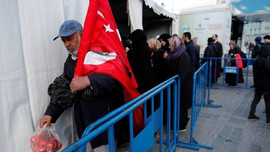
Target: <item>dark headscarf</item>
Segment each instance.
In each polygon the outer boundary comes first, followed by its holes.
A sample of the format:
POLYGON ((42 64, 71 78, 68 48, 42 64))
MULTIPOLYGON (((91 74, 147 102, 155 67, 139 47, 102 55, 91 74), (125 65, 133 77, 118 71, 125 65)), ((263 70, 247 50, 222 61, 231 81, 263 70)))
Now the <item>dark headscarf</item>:
POLYGON ((141 47, 141 46, 146 44, 147 37, 144 31, 140 29, 138 29, 134 31, 129 35, 129 39, 132 40, 132 44, 133 48, 136 48, 141 47))
POLYGON ((171 35, 167 33, 164 33, 160 35, 158 39, 161 40, 161 39, 166 42, 166 44, 164 47, 162 44, 162 49, 168 52, 169 53, 170 52, 168 39, 171 38, 171 35))

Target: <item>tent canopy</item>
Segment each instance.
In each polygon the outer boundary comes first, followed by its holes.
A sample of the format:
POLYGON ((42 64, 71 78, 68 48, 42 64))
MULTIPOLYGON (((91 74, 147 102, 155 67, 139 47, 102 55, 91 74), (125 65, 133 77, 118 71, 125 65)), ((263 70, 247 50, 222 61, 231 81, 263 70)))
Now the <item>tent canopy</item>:
POLYGON ((116 23, 122 36, 128 37, 127 36, 133 31, 131 30, 140 29, 144 29, 148 34, 148 36, 152 36, 151 33, 159 34, 162 32, 166 32, 171 33, 170 28, 172 20, 177 18, 177 15, 169 12, 164 9, 152 0, 137 1, 115 0, 109 0, 111 7, 113 13, 116 21, 116 23), (162 30, 158 33, 153 31, 157 31, 157 30, 161 24, 164 30, 162 30), (138 11, 135 11, 131 12, 134 7, 138 11), (142 23, 139 22, 141 21, 142 23))

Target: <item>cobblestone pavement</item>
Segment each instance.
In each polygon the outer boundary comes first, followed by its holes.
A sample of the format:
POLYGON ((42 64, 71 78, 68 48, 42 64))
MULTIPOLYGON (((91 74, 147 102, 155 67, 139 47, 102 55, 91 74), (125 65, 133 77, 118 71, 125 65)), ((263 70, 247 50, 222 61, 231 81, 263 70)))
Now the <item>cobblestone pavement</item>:
MULTIPOLYGON (((270 125, 266 125, 266 119, 264 111, 265 107, 264 100, 261 100, 257 107, 256 115, 260 117, 260 120, 252 121, 248 119, 249 112, 251 103, 253 99, 254 95, 254 90, 243 89, 235 88, 219 87, 215 87, 215 89, 212 89, 210 99, 214 101, 213 104, 222 105, 222 108, 203 108, 200 114, 194 133, 194 137, 198 143, 213 146, 213 150, 203 149, 205 148, 200 148, 200 152, 210 151, 211 152, 270 152, 270 125)), ((189 129, 185 132, 180 134, 180 139, 184 141, 189 141, 189 129)), ((176 148, 176 152, 190 152, 194 150, 190 150, 181 148, 176 148)))

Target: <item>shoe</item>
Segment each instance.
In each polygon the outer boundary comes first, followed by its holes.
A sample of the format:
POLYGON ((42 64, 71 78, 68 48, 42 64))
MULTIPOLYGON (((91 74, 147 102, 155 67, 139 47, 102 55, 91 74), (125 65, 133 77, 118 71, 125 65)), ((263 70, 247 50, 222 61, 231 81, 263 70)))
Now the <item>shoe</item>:
POLYGON ((270 121, 268 121, 267 120, 266 125, 270 125, 270 121))
POLYGON ((259 120, 260 118, 255 115, 249 115, 248 119, 251 120, 259 120))
POLYGON ((180 129, 179 132, 182 133, 180 132, 184 132, 188 129, 184 128, 182 129, 180 129))

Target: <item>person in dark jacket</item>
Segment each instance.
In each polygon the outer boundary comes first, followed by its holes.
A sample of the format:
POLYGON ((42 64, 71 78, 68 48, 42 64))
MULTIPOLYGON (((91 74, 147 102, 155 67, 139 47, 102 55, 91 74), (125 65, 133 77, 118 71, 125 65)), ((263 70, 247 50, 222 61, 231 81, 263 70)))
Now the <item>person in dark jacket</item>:
MULTIPOLYGON (((204 58, 208 58, 203 60, 203 63, 206 62, 207 59, 209 64, 209 68, 210 66, 210 62, 211 58, 214 58, 218 56, 218 51, 216 45, 215 45, 213 40, 212 37, 209 37, 207 41, 208 42, 207 45, 208 45, 205 50, 204 54, 204 58)), ((212 83, 216 83, 217 79, 220 77, 219 67, 217 65, 217 61, 214 59, 212 59, 212 66, 211 69, 212 69, 211 80, 212 83)))
POLYGON ((161 43, 161 48, 167 52, 168 53, 170 53, 171 49, 170 51, 168 39, 171 38, 171 35, 167 33, 164 33, 160 35, 158 39, 161 43))
POLYGON ((147 41, 151 51, 151 57, 153 72, 155 80, 155 85, 157 85, 161 83, 169 78, 168 73, 168 64, 165 58, 167 52, 161 48, 161 42, 154 38, 152 38, 147 41))
MULTIPOLYGON (((218 41, 218 35, 217 34, 213 34, 212 37, 215 45, 216 45, 218 52, 217 58, 218 56, 218 58, 222 58, 223 54, 223 48, 222 44, 218 41)), ((217 60, 217 66, 220 71, 221 69, 221 59, 217 60)))
POLYGON ((144 31, 139 29, 138 29, 134 31, 129 35, 130 42, 131 40, 132 49, 128 51, 127 56, 129 61, 135 77, 138 84, 138 91, 142 94, 150 89, 155 86, 154 85, 153 72, 151 66, 151 54, 150 49, 146 41, 147 37, 144 31))
POLYGON ((171 37, 169 40, 171 52, 170 52, 167 57, 167 61, 169 64, 169 70, 170 76, 179 75, 181 80, 180 88, 181 92, 180 99, 181 97, 180 110, 180 128, 181 132, 186 130, 186 126, 189 120, 188 116, 188 112, 187 110, 191 107, 192 103, 192 96, 193 72, 190 58, 187 52, 186 53, 186 48, 182 39, 176 36, 171 37))
POLYGON ((193 38, 192 39, 192 40, 195 46, 196 50, 196 64, 195 65, 196 69, 194 70, 198 70, 200 67, 200 45, 197 44, 197 39, 199 38, 195 37, 193 38))
MULTIPOLYGON (((237 43, 231 42, 229 43, 230 49, 228 54, 231 60, 230 61, 228 64, 230 66, 237 66, 237 63, 235 62, 240 62, 240 60, 236 60, 235 58, 237 54, 243 53, 240 48, 235 44, 237 43)), ((226 74, 226 83, 227 83, 232 86, 235 86, 237 82, 236 81, 236 74, 226 74)), ((243 75, 242 68, 238 68, 238 83, 244 83, 244 80, 243 75)))
POLYGON ((264 95, 264 98, 266 110, 266 123, 270 125, 270 44, 266 45, 263 45, 260 50, 259 55, 259 57, 255 60, 253 64, 255 68, 253 69, 254 79, 255 95, 251 105, 250 113, 248 119, 253 119, 257 120, 260 118, 255 115, 256 109, 257 104, 260 102, 262 95, 264 95))
POLYGON ((196 48, 191 39, 191 33, 189 32, 185 32, 184 34, 183 32, 182 39, 184 40, 186 48, 186 52, 188 53, 191 60, 192 67, 192 71, 195 72, 196 58, 196 48))
MULTIPOLYGON (((65 91, 70 93, 68 94, 76 95, 78 99, 74 104, 74 113, 77 132, 79 139, 88 125, 94 122, 104 116, 124 103, 124 99, 123 90, 121 83, 116 80, 109 75, 96 73, 86 76, 78 77, 73 79, 74 74, 77 60, 77 55, 80 42, 80 38, 82 33, 82 28, 81 24, 77 21, 73 20, 67 20, 61 25, 58 36, 54 40, 60 36, 64 44, 70 54, 65 62, 63 75, 69 82, 68 90, 65 91)), ((46 122, 48 127, 49 126, 56 121, 65 110, 61 104, 57 104, 50 102, 43 117, 40 120, 40 127, 43 127, 46 122)), ((104 149, 104 148, 108 150, 108 145, 107 133, 102 133, 90 142, 91 146, 94 150, 104 149)), ((115 125, 116 139, 117 137, 117 132, 120 130, 119 125, 115 125)), ((67 96, 62 94, 57 95, 60 96, 67 96)))
POLYGON ((261 47, 263 44, 261 41, 262 41, 262 38, 259 36, 255 38, 255 44, 254 48, 252 52, 252 59, 257 58, 258 55, 261 47))

